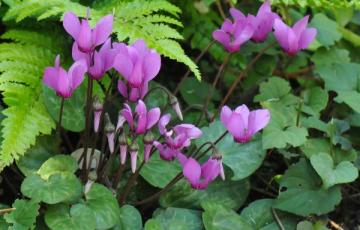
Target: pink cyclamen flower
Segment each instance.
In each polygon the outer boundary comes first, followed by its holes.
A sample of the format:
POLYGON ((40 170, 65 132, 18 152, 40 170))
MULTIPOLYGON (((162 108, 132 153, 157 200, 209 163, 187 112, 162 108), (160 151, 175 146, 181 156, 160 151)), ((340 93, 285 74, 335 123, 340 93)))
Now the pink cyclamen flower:
POLYGON ((135 101, 144 97, 148 90, 148 82, 151 80, 159 73, 161 64, 161 58, 159 54, 155 51, 151 49, 147 48, 145 41, 141 40, 137 40, 134 44, 130 46, 126 46, 125 44, 121 43, 114 44, 114 47, 117 51, 117 55, 114 62, 114 67, 124 78, 126 82, 120 80, 118 84, 118 88, 120 93, 125 97, 131 100, 131 101, 135 101))
MULTIPOLYGON (((268 33, 272 32, 274 21, 276 18, 280 18, 277 14, 271 11, 271 8, 269 0, 266 0, 260 7, 256 16, 249 14, 248 18, 249 17, 251 21, 254 28, 254 32, 251 38, 251 40, 255 41, 256 42, 263 42, 266 40, 268 33)), ((236 19, 240 19, 244 20, 245 16, 238 10, 234 8, 231 8, 230 11, 231 15, 236 19)))
POLYGON ((195 189, 206 189, 210 182, 211 182, 217 178, 218 176, 223 174, 223 168, 221 160, 220 160, 215 157, 210 157, 202 166, 194 159, 190 157, 186 162, 184 165, 183 170, 183 174, 186 179, 190 182, 191 186, 195 189))
POLYGON ((55 61, 55 66, 46 68, 44 73, 43 80, 44 84, 55 90, 58 96, 65 98, 71 97, 75 89, 81 84, 84 79, 84 75, 87 70, 87 66, 84 60, 80 60, 75 62, 70 68, 67 73, 60 65, 60 55, 57 55, 55 61))
POLYGON ((82 52, 89 53, 93 51, 95 47, 102 44, 107 40, 110 35, 112 31, 113 19, 113 15, 110 14, 100 19, 99 21, 93 29, 90 28, 89 21, 86 19, 79 20, 79 19, 75 14, 71 12, 67 12, 64 16, 63 25, 65 29, 74 39, 78 46, 82 52))
POLYGON ((241 45, 248 41, 253 35, 255 30, 253 23, 254 17, 250 15, 246 17, 239 11, 235 11, 235 8, 229 12, 236 12, 232 15, 234 19, 234 22, 226 18, 220 29, 216 30, 212 33, 213 38, 224 46, 224 47, 229 53, 233 53, 239 50, 241 45))
POLYGON ((111 48, 111 40, 110 38, 106 40, 106 41, 101 47, 99 51, 94 50, 94 53, 89 53, 81 52, 76 42, 74 42, 72 49, 72 56, 74 60, 76 60, 85 59, 88 65, 89 72, 89 76, 93 79, 95 80, 99 80, 103 77, 106 72, 112 68, 116 54, 116 50, 111 48), (93 55, 93 58, 90 56, 93 55))
POLYGON ((158 121, 160 117, 160 113, 161 113, 159 108, 153 108, 148 111, 147 110, 145 103, 141 100, 139 100, 137 105, 135 109, 135 114, 133 114, 131 109, 129 105, 125 104, 124 107, 125 107, 122 111, 122 115, 126 120, 130 127, 130 129, 134 130, 136 134, 144 134, 146 131, 151 129, 158 121))
POLYGON ((239 143, 244 143, 250 141, 253 135, 265 127, 269 123, 270 119, 270 114, 267 109, 263 109, 255 110, 250 112, 246 105, 241 105, 234 110, 236 111, 232 111, 228 106, 224 106, 221 111, 221 115, 220 117, 221 121, 226 128, 229 132, 233 136, 235 141, 239 143))
POLYGON ((279 19, 275 19, 274 26, 274 33, 275 37, 285 52, 292 56, 294 55, 302 49, 306 49, 315 38, 318 31, 314 28, 307 28, 309 16, 305 16, 305 17, 296 22, 293 27, 287 26, 283 21, 279 19))

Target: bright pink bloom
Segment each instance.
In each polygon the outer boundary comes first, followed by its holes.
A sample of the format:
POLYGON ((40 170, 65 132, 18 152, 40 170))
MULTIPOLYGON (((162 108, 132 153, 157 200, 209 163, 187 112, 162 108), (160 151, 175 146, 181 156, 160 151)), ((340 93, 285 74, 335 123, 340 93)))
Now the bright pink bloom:
POLYGON ((206 189, 210 182, 211 182, 216 179, 219 175, 223 174, 222 169, 223 171, 223 168, 221 160, 217 159, 216 157, 212 157, 207 160, 202 166, 194 159, 190 157, 186 162, 184 165, 183 170, 183 174, 186 179, 190 182, 191 186, 195 189, 206 189))
POLYGON ((80 51, 78 46, 76 42, 74 42, 72 49, 72 56, 74 60, 76 60, 85 59, 88 65, 89 71, 89 75, 92 79, 96 80, 100 80, 104 75, 106 72, 112 68, 116 54, 116 50, 111 48, 111 39, 108 39, 101 47, 99 51, 94 50, 94 53, 85 53, 80 51), (92 59, 91 55, 94 55, 92 59))
POLYGON ((231 53, 236 52, 240 49, 240 46, 249 40, 253 36, 255 29, 253 22, 254 16, 250 15, 246 17, 239 11, 238 11, 233 8, 230 12, 234 12, 233 13, 234 22, 226 18, 220 29, 214 31, 212 35, 215 40, 222 44, 227 51, 231 53))
POLYGON ((90 53, 94 50, 96 46, 103 44, 109 37, 112 31, 113 19, 113 15, 108 15, 100 19, 94 29, 91 29, 89 23, 87 19, 82 19, 81 22, 77 16, 71 12, 67 12, 64 16, 63 25, 65 29, 74 39, 81 51, 86 53, 90 53))
POLYGON ((296 22, 293 27, 287 26, 283 21, 279 19, 275 19, 274 26, 274 34, 277 40, 284 51, 290 55, 294 55, 302 49, 306 49, 315 38, 318 31, 314 28, 307 28, 309 16, 305 16, 305 17, 296 22))
POLYGON ((160 71, 161 61, 160 55, 155 51, 151 49, 147 48, 146 43, 142 40, 137 40, 134 44, 130 46, 126 46, 125 44, 121 43, 114 44, 114 47, 117 51, 117 55, 114 64, 114 68, 123 76, 126 81, 127 82, 119 81, 118 86, 119 91, 123 96, 127 98, 131 101, 135 101, 144 97, 148 90, 148 82, 154 78, 160 71))
POLYGON ((159 108, 153 108, 148 111, 147 110, 146 106, 142 100, 139 100, 137 105, 135 109, 135 114, 133 114, 131 109, 129 105, 125 104, 124 107, 125 107, 122 111, 122 115, 126 120, 130 127, 130 128, 136 132, 136 134, 143 134, 148 130, 152 128, 158 121, 160 117, 160 113, 161 113, 159 108))
MULTIPOLYGON (((256 16, 254 16, 252 22, 255 29, 254 33, 251 39, 256 42, 263 42, 266 40, 268 33, 272 32, 274 21, 276 18, 280 18, 277 14, 271 11, 271 8, 269 0, 266 0, 260 7, 256 16)), ((232 8, 230 11, 237 11, 236 9, 232 8)), ((235 16, 234 12, 231 14, 235 16)))
POLYGON ((221 121, 226 128, 233 136, 235 141, 239 143, 244 143, 250 141, 254 134, 262 129, 269 123, 270 119, 270 114, 267 109, 263 109, 255 110, 250 112, 246 105, 241 105, 234 110, 236 111, 232 111, 228 106, 224 106, 221 111, 221 115, 220 117, 221 121))
POLYGON ((43 80, 44 84, 55 90, 58 96, 65 98, 71 97, 75 89, 81 84, 84 79, 84 75, 87 70, 87 66, 84 60, 80 60, 75 62, 70 68, 67 73, 60 65, 60 57, 58 54, 55 60, 55 66, 46 68, 43 76, 43 80))

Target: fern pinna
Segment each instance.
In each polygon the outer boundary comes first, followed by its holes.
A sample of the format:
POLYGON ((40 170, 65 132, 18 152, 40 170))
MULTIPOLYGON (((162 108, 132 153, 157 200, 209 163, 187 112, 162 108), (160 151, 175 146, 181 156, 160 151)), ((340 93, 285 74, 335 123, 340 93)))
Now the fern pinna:
MULTIPOLYGON (((53 120, 45 108, 42 97, 41 77, 45 66, 51 65, 61 42, 57 34, 42 33, 38 31, 19 29, 11 29, 1 36, 7 41, 0 45, 0 86, 7 108, 2 112, 5 116, 2 122, 2 134, 3 140, 0 147, 0 170, 5 166, 11 164, 14 159, 18 159, 35 141, 37 136, 41 134, 50 134, 55 125, 53 120)), ((89 8, 92 21, 95 21, 102 16, 112 11, 115 18, 114 30, 119 41, 127 40, 131 42, 139 38, 144 39, 150 47, 156 49, 160 54, 183 63, 189 67, 197 78, 201 78, 197 66, 184 52, 177 40, 183 38, 173 27, 181 27, 182 23, 178 20, 180 9, 166 0, 140 0, 128 1, 108 0, 106 1, 97 1, 89 8)), ((45 20, 53 23, 59 20, 66 11, 71 11, 81 16, 86 16, 89 7, 67 0, 51 0, 47 1, 29 0, 24 1, 14 0, 5 0, 8 9, 3 18, 5 22, 29 20, 37 19, 38 21, 45 20)))

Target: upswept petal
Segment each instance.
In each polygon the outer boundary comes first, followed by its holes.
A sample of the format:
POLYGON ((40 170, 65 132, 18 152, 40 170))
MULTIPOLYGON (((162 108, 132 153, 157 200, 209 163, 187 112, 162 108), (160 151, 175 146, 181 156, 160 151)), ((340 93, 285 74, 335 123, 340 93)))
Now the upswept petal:
POLYGON ((95 46, 99 45, 103 43, 107 40, 110 35, 112 31, 113 25, 113 15, 111 14, 109 14, 100 19, 96 25, 93 31, 94 40, 95 46))
POLYGON ((215 40, 222 44, 222 45, 226 47, 229 46, 230 42, 230 35, 225 32, 221 30, 215 30, 212 34, 212 36, 214 39, 215 40))
POLYGON ((251 136, 255 134, 257 132, 262 129, 269 123, 270 119, 270 114, 269 110, 265 109, 261 109, 257 110, 250 112, 249 119, 248 134, 251 136))
POLYGON ((289 30, 292 30, 280 19, 275 19, 274 24, 274 35, 277 40, 282 48, 286 50, 290 49, 289 48, 288 40, 288 36, 289 30))
POLYGON ((304 49, 306 49, 312 42, 315 38, 317 34, 317 30, 314 28, 309 28, 302 32, 299 42, 299 48, 304 49))
POLYGON ((307 25, 308 25, 309 15, 307 15, 301 19, 294 24, 293 28, 292 28, 294 32, 297 37, 300 37, 302 32, 306 29, 307 25))
POLYGON ((80 60, 75 62, 70 68, 68 74, 71 85, 71 87, 73 90, 77 88, 82 82, 84 79, 84 74, 86 73, 87 69, 87 65, 85 60, 83 59, 80 60))
POLYGON ((226 105, 221 109, 220 118, 220 119, 224 126, 227 127, 229 120, 230 119, 232 114, 232 110, 227 106, 226 105))
POLYGON ((90 66, 91 58, 89 53, 85 53, 80 51, 78 45, 75 40, 74 44, 73 42, 72 51, 72 57, 74 61, 77 61, 82 59, 86 60, 87 65, 88 67, 90 66))
POLYGON ((127 87, 125 83, 121 80, 118 80, 118 86, 117 84, 118 90, 123 97, 127 98, 128 96, 127 87))
POLYGON ((88 22, 88 20, 83 20, 81 21, 80 30, 77 37, 75 41, 76 41, 78 45, 83 52, 91 52, 94 47, 93 48, 92 32, 88 22))
POLYGON ((160 118, 158 125, 158 128, 161 135, 169 136, 172 134, 167 131, 166 126, 170 121, 171 117, 171 113, 170 115, 169 113, 164 115, 160 118))
POLYGON ((230 15, 233 17, 234 21, 240 20, 244 20, 246 17, 243 13, 235 8, 231 7, 229 11, 230 11, 230 15))
POLYGON ((148 130, 152 128, 159 120, 161 112, 159 108, 154 108, 150 109, 147 115, 147 119, 146 128, 148 130))
POLYGON ((75 14, 71 12, 67 12, 64 16, 63 22, 63 26, 67 33, 68 33, 75 39, 73 40, 77 40, 78 35, 80 30, 80 22, 78 18, 75 14))
POLYGON ((201 176, 201 167, 199 163, 194 159, 190 157, 185 164, 184 168, 183 169, 183 174, 186 179, 193 185, 197 185, 199 183, 201 176))
POLYGON ((161 65, 161 58, 159 54, 154 51, 151 50, 144 58, 143 66, 144 70, 144 78, 143 80, 148 82, 149 81, 151 80, 159 73, 161 65))

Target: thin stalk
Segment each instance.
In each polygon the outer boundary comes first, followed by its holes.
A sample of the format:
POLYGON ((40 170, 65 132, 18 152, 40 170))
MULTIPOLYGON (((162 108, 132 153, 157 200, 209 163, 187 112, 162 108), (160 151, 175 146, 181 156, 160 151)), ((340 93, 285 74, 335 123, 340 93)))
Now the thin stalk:
POLYGON ((278 226, 281 230, 285 230, 285 229, 281 221, 276 212, 274 208, 271 208, 272 212, 273 215, 276 221, 278 226))
MULTIPOLYGON (((161 195, 167 191, 180 180, 184 177, 183 176, 182 172, 181 172, 175 176, 163 189, 154 194, 149 197, 142 200, 134 203, 134 205, 141 205, 152 201, 156 199, 161 195)), ((218 143, 225 137, 228 132, 229 131, 225 131, 216 141, 199 156, 195 159, 199 159, 203 156, 209 151, 218 143)))
POLYGON ((120 166, 116 173, 115 174, 114 178, 113 179, 112 187, 115 189, 117 188, 117 186, 121 179, 124 171, 126 167, 126 164, 120 164, 120 166))
POLYGON ((220 0, 216 0, 216 4, 220 14, 223 19, 226 19, 226 16, 222 7, 221 2, 220 0))
MULTIPOLYGON (((186 79, 189 75, 191 72, 189 68, 186 73, 183 76, 177 86, 173 92, 174 97, 175 96, 177 95, 179 91, 181 86, 186 79)), ((196 65, 210 48, 211 48, 214 43, 215 45, 215 40, 212 40, 202 52, 196 57, 195 61, 196 65)))
POLYGON ((203 106, 201 115, 200 115, 198 120, 196 124, 199 125, 203 118, 203 117, 207 110, 208 106, 216 88, 216 86, 226 66, 230 59, 231 55, 232 54, 228 54, 225 58, 219 69, 217 74, 208 92, 205 102, 203 106))
POLYGON ((87 181, 87 174, 86 176, 87 170, 87 152, 89 144, 90 123, 91 119, 90 120, 91 115, 92 97, 93 80, 90 78, 88 78, 87 100, 86 103, 86 116, 85 131, 84 142, 83 161, 82 170, 83 180, 86 181, 87 181))
POLYGON ((59 135, 60 136, 61 127, 62 119, 62 118, 64 107, 65 98, 62 97, 61 99, 61 103, 60 108, 58 121, 57 128, 57 132, 59 135))
MULTIPOLYGON (((240 82, 246 75, 248 72, 252 67, 260 58, 265 52, 276 44, 275 42, 274 42, 261 50, 251 61, 241 73, 233 83, 228 91, 226 95, 221 102, 219 107, 219 111, 225 105, 235 89, 240 82)), ((213 120, 214 118, 217 115, 214 115, 213 120)))
POLYGON ((6 213, 12 212, 13 211, 17 209, 15 208, 6 208, 4 209, 0 209, 0 215, 2 215, 6 213))

